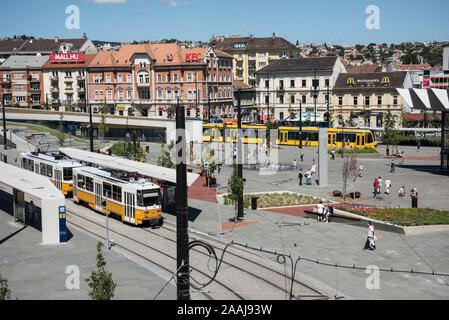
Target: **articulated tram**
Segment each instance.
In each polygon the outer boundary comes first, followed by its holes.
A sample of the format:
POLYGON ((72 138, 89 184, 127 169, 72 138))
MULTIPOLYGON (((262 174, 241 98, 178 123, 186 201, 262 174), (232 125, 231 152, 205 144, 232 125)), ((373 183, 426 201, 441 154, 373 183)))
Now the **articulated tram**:
POLYGON ((74 168, 81 167, 82 165, 76 161, 71 160, 64 156, 59 154, 47 154, 36 152, 30 153, 21 153, 21 167, 32 172, 48 177, 53 184, 66 196, 71 196, 73 192, 73 176, 72 172, 74 168))
MULTIPOLYGON (((346 147, 359 148, 377 148, 377 142, 372 132, 367 129, 348 129, 328 128, 328 146, 333 147, 342 148, 344 141, 346 141, 346 147)), ((286 126, 288 127, 278 127, 278 138, 276 142, 279 145, 284 145, 299 146, 300 140, 300 131, 299 127, 286 126)), ((248 144, 259 143, 266 143, 266 138, 265 134, 259 137, 260 130, 266 130, 266 126, 262 125, 242 125, 243 135, 243 143, 248 144)), ((223 124, 203 124, 203 142, 223 142, 222 132, 223 128, 223 124)), ((301 136, 302 140, 302 145, 314 146, 318 146, 318 127, 303 127, 301 136)), ((227 143, 231 141, 236 142, 237 125, 233 124, 226 127, 228 131, 227 143)))
POLYGON ((74 185, 73 199, 76 204, 85 204, 96 211, 104 213, 108 210, 108 214, 112 214, 120 218, 124 222, 136 225, 141 225, 148 222, 150 226, 161 226, 163 222, 161 214, 161 194, 159 186, 146 180, 145 177, 137 173, 105 168, 100 169, 91 167, 79 167, 73 169, 74 185))

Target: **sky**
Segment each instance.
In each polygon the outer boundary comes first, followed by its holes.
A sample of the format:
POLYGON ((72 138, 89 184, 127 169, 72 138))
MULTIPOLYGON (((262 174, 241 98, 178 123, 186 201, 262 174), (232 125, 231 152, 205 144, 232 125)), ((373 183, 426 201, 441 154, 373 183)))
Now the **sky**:
POLYGON ((85 0, 2 0, 0 15, 0 38, 24 34, 44 38, 79 38, 85 32, 90 40, 116 41, 120 42, 129 41, 172 39, 208 41, 214 35, 234 35, 262 37, 270 37, 273 33, 294 43, 328 43, 344 45, 379 43, 395 43, 421 41, 449 41, 449 1, 443 0, 264 0, 85 0), (366 13, 367 7, 374 5, 379 9, 379 29, 367 29, 365 20, 376 21, 370 18, 373 11, 366 13), (73 10, 65 11, 74 6, 79 10, 79 25, 74 24, 73 10), (72 24, 67 28, 68 18, 72 24), (76 27, 70 30, 71 25, 76 27))

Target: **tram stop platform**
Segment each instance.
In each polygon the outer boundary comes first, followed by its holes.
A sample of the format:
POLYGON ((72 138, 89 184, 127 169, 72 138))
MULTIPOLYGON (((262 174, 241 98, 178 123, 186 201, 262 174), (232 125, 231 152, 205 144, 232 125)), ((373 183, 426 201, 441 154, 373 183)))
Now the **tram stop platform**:
MULTIPOLYGON (((88 287, 84 279, 88 278, 93 270, 96 270, 96 247, 98 239, 80 229, 70 226, 68 230, 70 237, 68 243, 53 245, 44 245, 40 244, 41 235, 39 231, 29 226, 24 228, 23 224, 14 222, 11 216, 5 212, 0 210, 0 273, 3 279, 7 279, 12 299, 27 300, 88 300, 88 287), (78 280, 79 285, 78 290, 75 285, 78 280), (79 269, 79 276, 75 273, 79 269)), ((150 267, 138 261, 138 258, 123 252, 115 246, 109 252, 103 247, 103 253, 107 261, 106 268, 112 274, 112 278, 117 285, 113 299, 128 300, 151 300, 161 291, 156 300, 176 300, 176 287, 172 281, 162 290, 168 279, 164 279, 150 271, 150 267)))

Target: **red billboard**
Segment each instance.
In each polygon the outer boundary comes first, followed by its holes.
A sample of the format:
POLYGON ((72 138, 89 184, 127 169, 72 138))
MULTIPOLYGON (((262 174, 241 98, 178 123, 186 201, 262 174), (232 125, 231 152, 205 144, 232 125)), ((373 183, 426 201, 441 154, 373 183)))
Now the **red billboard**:
POLYGON ((50 55, 49 59, 51 63, 84 63, 85 61, 84 53, 80 52, 81 53, 58 53, 50 54, 50 55))
POLYGON ((430 78, 424 78, 423 81, 423 88, 427 88, 430 87, 430 78))

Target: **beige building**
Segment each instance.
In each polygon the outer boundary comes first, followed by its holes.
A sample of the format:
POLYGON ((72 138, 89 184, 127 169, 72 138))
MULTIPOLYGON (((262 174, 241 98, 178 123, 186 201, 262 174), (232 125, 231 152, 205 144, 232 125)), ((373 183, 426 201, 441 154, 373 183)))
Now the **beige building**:
POLYGON ((300 50, 295 45, 280 37, 276 37, 275 32, 271 37, 266 38, 242 37, 238 36, 224 37, 216 37, 210 40, 210 45, 214 48, 225 52, 233 56, 233 69, 234 79, 241 81, 246 84, 255 87, 256 85, 256 72, 265 67, 272 61, 287 57, 290 58, 297 57, 300 50))
POLYGON ((341 73, 338 78, 333 90, 332 100, 333 110, 331 118, 334 126, 341 126, 344 120, 346 125, 352 117, 352 127, 383 128, 385 119, 385 114, 389 109, 396 122, 396 127, 399 128, 401 123, 401 114, 405 107, 404 102, 396 89, 401 88, 412 88, 411 75, 407 72, 390 72, 384 73, 381 72, 377 73, 341 73))

